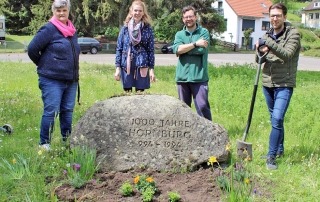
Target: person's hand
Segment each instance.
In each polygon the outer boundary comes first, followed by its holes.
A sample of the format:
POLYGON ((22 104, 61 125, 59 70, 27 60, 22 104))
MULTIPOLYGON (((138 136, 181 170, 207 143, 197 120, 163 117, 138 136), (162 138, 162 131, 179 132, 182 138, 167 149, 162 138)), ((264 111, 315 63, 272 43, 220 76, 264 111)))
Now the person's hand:
POLYGON ((196 45, 199 47, 202 47, 207 48, 208 44, 208 41, 202 38, 200 38, 200 39, 196 41, 196 45))
POLYGON ((120 80, 120 67, 117 67, 114 75, 115 80, 118 81, 120 80))
POLYGON ((266 40, 264 39, 259 38, 259 39, 256 43, 255 45, 256 49, 257 50, 262 53, 268 52, 269 50, 268 46, 266 45, 265 44, 266 40))
POLYGON ((266 42, 266 40, 261 38, 259 38, 258 43, 259 47, 264 46, 266 42))
POLYGON ((151 82, 155 82, 156 80, 154 72, 154 69, 150 69, 149 76, 150 74, 150 80, 151 82))

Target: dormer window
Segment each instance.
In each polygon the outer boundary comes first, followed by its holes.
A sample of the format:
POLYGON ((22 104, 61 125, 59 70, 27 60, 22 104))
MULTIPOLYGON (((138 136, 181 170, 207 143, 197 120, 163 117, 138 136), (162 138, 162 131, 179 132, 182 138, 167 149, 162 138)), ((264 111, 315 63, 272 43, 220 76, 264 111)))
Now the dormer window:
POLYGON ((315 2, 314 5, 314 7, 320 7, 320 2, 315 2))

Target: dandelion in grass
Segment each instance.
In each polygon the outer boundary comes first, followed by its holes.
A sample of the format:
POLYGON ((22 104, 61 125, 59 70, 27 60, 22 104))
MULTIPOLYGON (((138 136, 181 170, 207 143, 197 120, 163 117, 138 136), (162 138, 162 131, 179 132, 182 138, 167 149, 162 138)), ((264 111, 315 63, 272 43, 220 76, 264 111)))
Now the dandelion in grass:
POLYGON ((43 150, 39 150, 38 153, 39 157, 40 156, 43 154, 43 150))
POLYGON ((245 185, 246 184, 250 184, 250 179, 248 178, 244 178, 245 185))
POLYGON ((17 162, 18 161, 14 158, 13 160, 12 158, 12 164, 16 164, 17 162))
POLYGON ((229 141, 228 144, 227 143, 225 150, 226 148, 226 151, 230 152, 231 148, 231 143, 229 141))
POLYGON ((247 161, 251 161, 251 157, 249 155, 243 160, 247 161))

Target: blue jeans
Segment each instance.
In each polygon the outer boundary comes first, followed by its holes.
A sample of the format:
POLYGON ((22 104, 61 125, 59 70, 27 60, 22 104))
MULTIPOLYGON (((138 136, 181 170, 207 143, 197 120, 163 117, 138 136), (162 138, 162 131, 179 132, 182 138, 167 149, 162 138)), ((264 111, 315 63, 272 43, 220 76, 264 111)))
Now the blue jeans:
POLYGON ((212 119, 210 108, 210 105, 208 99, 208 82, 194 83, 189 82, 185 83, 179 82, 177 84, 179 99, 186 103, 189 107, 191 107, 192 97, 194 100, 194 102, 196 110, 198 114, 199 115, 211 121, 212 119))
POLYGON ((266 101, 270 115, 271 123, 272 127, 269 139, 269 147, 268 156, 273 156, 275 157, 277 153, 285 151, 284 150, 284 125, 283 125, 286 112, 290 102, 291 97, 293 92, 293 88, 289 87, 277 87, 273 88, 263 87, 263 91, 266 101))
POLYGON ((44 107, 41 123, 40 134, 40 140, 39 144, 49 144, 51 140, 51 136, 54 128, 54 123, 55 119, 59 114, 60 128, 63 141, 70 135, 72 127, 72 118, 76 95, 77 92, 78 82, 70 81, 62 81, 43 77, 39 76, 39 87, 41 91, 42 95, 42 99, 44 107))

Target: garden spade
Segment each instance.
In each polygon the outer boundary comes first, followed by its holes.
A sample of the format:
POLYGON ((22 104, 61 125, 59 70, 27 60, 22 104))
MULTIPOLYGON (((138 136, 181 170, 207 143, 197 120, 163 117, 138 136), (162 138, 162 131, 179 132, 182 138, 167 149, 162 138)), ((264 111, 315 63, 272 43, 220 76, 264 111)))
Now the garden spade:
POLYGON ((258 84, 261 68, 263 61, 262 59, 266 56, 268 52, 267 52, 262 55, 260 51, 257 51, 258 61, 258 65, 259 63, 256 73, 255 80, 252 97, 250 107, 249 113, 247 121, 246 127, 241 140, 237 140, 237 152, 238 156, 242 158, 246 158, 252 160, 252 143, 246 142, 246 140, 249 130, 251 123, 253 112, 255 101, 258 84))

